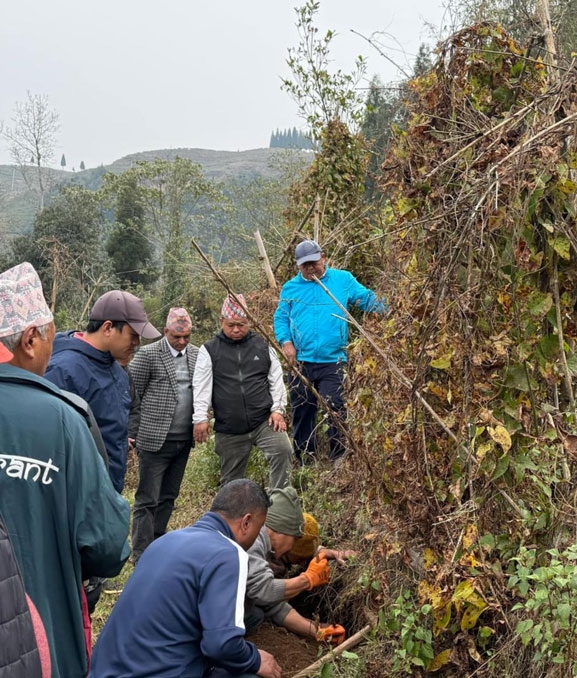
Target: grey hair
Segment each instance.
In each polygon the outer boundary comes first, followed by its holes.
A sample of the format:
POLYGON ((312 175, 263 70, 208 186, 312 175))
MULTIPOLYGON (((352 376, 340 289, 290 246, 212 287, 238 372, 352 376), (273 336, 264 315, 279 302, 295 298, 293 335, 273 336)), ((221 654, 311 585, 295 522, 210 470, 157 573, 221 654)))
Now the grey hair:
MULTIPOLYGON (((12 352, 16 349, 20 342, 25 331, 22 331, 11 335, 0 337, 0 341, 6 348, 12 352)), ((52 321, 41 326, 36 327, 38 333, 43 340, 46 340, 48 333, 49 328, 52 323, 52 321)))
POLYGON ((220 489, 214 499, 210 510, 224 515, 230 519, 240 518, 248 513, 265 513, 271 504, 270 498, 263 488, 255 482, 249 479, 238 479, 229 482, 220 489))

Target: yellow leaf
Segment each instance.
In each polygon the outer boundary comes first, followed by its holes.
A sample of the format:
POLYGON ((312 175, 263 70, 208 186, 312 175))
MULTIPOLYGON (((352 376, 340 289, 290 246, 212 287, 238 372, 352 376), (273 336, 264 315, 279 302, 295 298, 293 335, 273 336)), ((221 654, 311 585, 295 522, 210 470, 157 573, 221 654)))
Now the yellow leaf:
POLYGON ((492 450, 494 446, 493 442, 486 442, 479 445, 476 449, 476 455, 480 462, 482 461, 488 452, 492 450))
POLYGON ((429 570, 434 565, 438 562, 437 556, 433 550, 429 548, 425 548, 423 556, 423 566, 425 570, 429 570))
POLYGON ((383 449, 385 453, 389 453, 390 452, 394 449, 394 445, 392 440, 388 437, 387 436, 383 442, 383 449))
POLYGON ((506 454, 510 450, 511 446, 511 439, 510 435, 503 425, 498 425, 493 428, 489 426, 487 430, 492 439, 503 449, 503 454, 506 454))
POLYGON ((435 383, 435 382, 430 381, 427 386, 427 390, 434 395, 444 400, 447 398, 447 392, 445 388, 440 385, 435 383))
POLYGON ((430 595, 430 601, 432 606, 434 610, 439 609, 444 603, 444 599, 442 591, 439 587, 432 587, 430 595))
POLYGON ((377 364, 376 359, 371 356, 366 359, 364 363, 367 369, 374 375, 375 371, 377 364))
POLYGON ((415 253, 414 252, 409 263, 406 270, 407 275, 410 276, 414 274, 418 267, 418 261, 417 257, 415 253))
POLYGON ((430 599, 433 588, 426 580, 421 580, 419 583, 417 588, 418 598, 421 605, 425 603, 430 599))
POLYGON ((452 351, 448 353, 435 359, 430 362, 431 367, 437 369, 444 370, 449 368, 451 364, 452 351))
POLYGON ((467 525, 463 535, 463 546, 466 550, 470 550, 471 546, 477 542, 478 538, 478 533, 476 525, 472 523, 467 525))
POLYGON ((481 613, 487 608, 486 604, 482 609, 474 605, 468 605, 465 609, 461 621, 460 626, 462 631, 469 630, 474 628, 481 613))
POLYGON ((475 589, 475 585, 474 581, 469 579, 459 583, 455 590, 451 599, 458 607, 463 603, 484 609, 487 605, 483 598, 475 589))
POLYGON ((456 422, 456 418, 454 413, 450 413, 443 420, 446 427, 450 429, 454 427, 456 422))
POLYGON ((452 649, 448 649, 441 652, 434 657, 431 662, 427 670, 431 672, 437 671, 449 663, 451 656, 452 649))
POLYGON ((450 621, 451 617, 451 604, 449 601, 445 606, 433 611, 433 626, 432 628, 433 634, 436 638, 444 629, 446 629, 450 621))

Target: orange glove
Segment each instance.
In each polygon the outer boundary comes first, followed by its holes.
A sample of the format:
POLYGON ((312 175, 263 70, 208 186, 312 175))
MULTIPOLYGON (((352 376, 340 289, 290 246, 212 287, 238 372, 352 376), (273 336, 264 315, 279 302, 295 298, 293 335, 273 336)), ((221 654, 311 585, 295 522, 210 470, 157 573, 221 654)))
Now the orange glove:
POLYGON ((329 582, 330 574, 330 570, 327 558, 314 558, 309 564, 306 571, 303 574, 309 582, 308 591, 316 587, 327 584, 329 582))
POLYGON ((346 631, 344 627, 338 624, 331 624, 317 630, 316 639, 321 642, 327 642, 334 646, 340 645, 346 639, 346 631))

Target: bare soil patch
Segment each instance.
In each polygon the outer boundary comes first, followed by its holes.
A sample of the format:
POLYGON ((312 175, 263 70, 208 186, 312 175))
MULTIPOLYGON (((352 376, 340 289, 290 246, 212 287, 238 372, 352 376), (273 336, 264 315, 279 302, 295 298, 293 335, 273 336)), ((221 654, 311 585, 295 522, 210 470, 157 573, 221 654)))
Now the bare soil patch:
POLYGON ((273 654, 282 669, 283 677, 289 678, 308 666, 318 659, 320 655, 325 653, 328 648, 321 646, 311 639, 299 637, 283 628, 264 623, 257 629, 247 634, 247 639, 256 644, 257 647, 273 654))

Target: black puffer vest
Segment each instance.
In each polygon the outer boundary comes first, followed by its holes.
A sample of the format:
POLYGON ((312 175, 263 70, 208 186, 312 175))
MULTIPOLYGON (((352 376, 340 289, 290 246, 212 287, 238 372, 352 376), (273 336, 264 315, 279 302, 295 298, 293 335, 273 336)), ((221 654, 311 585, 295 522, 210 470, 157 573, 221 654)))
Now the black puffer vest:
POLYGON ((31 616, 26 599, 24 587, 18 566, 6 528, 0 515, 0 678, 41 678, 42 672, 39 654, 31 616))
POLYGON ((252 431, 264 422, 270 415, 272 403, 268 378, 271 362, 268 343, 259 335, 249 332, 243 339, 236 341, 227 338, 222 332, 204 344, 212 360, 213 381, 212 405, 215 417, 214 429, 218 432, 232 434, 243 434, 252 431))

